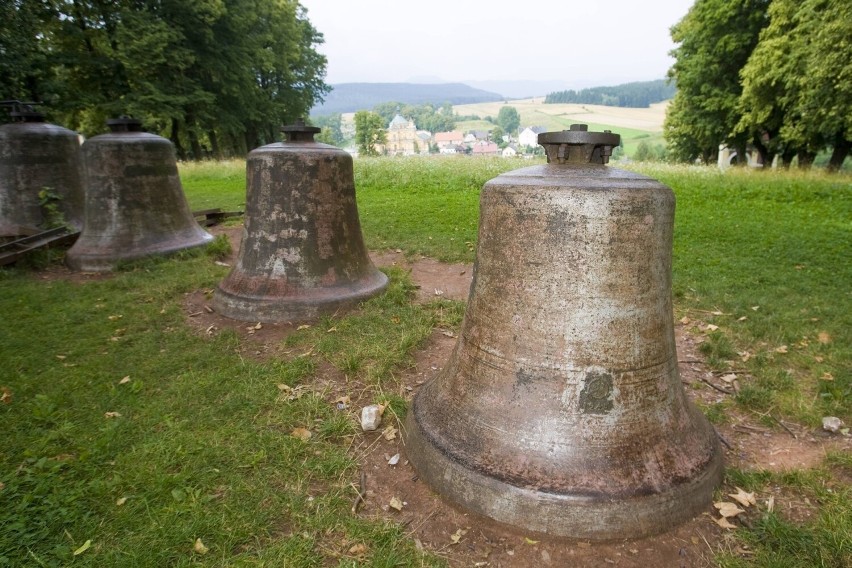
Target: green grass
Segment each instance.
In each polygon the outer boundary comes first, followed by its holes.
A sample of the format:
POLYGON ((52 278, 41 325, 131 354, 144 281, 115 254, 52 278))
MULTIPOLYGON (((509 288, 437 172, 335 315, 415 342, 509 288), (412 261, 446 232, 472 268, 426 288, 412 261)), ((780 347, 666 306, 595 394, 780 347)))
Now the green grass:
MULTIPOLYGON (((227 248, 220 239, 210 250, 132 263, 110 278, 79 283, 41 279, 36 266, 0 270, 0 369, 0 385, 11 393, 11 403, 0 405, 0 566, 236 566, 354 566, 347 549, 358 543, 367 544, 366 566, 442 565, 440 560, 421 554, 399 526, 354 518, 349 512, 358 469, 347 449, 357 427, 353 415, 338 411, 329 396, 312 388, 329 368, 371 400, 387 402, 399 417, 406 413, 398 379, 433 328, 459 326, 463 307, 459 302, 412 303, 412 284, 405 273, 390 270, 390 291, 349 316, 322 320, 286 339, 285 355, 261 362, 239 354, 240 337, 226 330, 210 337, 187 327, 181 306, 186 292, 212 288, 228 270, 213 263, 227 248), (306 394, 292 401, 281 398, 278 385, 302 386, 306 394), (306 443, 290 435, 294 428, 308 428, 314 435, 306 443), (203 555, 192 550, 199 537, 210 551, 203 555), (88 540, 91 547, 74 556, 88 540)), ((746 370, 738 397, 704 409, 715 423, 725 423, 729 407, 752 410, 818 427, 822 415, 838 415, 850 424, 850 244, 852 180, 847 176, 641 165, 642 171, 670 185, 678 195, 674 259, 674 292, 677 315, 718 325, 701 348, 713 368, 746 370)), ((520 164, 510 159, 431 158, 355 160, 355 173, 362 227, 369 247, 396 249, 450 261, 473 261, 480 188, 486 180, 520 164)), ((729 484, 765 491, 770 485, 801 492, 821 504, 817 520, 805 524, 768 513, 737 533, 755 552, 753 559, 720 558, 725 566, 842 566, 850 551, 849 492, 835 478, 850 479, 848 455, 831 455, 822 469, 783 475, 729 470, 729 484)), ((182 180, 192 208, 242 209, 245 187, 243 162, 181 166, 182 180)))

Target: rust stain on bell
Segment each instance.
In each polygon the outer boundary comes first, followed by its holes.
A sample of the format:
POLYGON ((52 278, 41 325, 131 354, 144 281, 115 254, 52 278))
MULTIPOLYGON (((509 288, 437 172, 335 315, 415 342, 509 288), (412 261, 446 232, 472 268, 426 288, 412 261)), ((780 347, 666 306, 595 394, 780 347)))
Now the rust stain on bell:
POLYGON ((201 228, 192 216, 179 179, 174 146, 165 138, 142 131, 141 122, 131 118, 123 117, 106 121, 112 132, 91 138, 83 144, 84 178, 86 193, 85 221, 81 235, 66 255, 66 262, 72 269, 89 272, 112 271, 119 262, 155 255, 166 254, 210 243, 214 238, 201 228))
POLYGON ((333 146, 316 142, 312 138, 320 129, 300 122, 282 128, 288 140, 253 150, 247 158, 247 190, 245 227, 236 265, 214 292, 213 305, 217 312, 231 318, 246 321, 274 322, 307 320, 348 308, 385 290, 389 279, 371 263, 363 240, 356 202, 352 159, 349 154, 333 146))
POLYGON ((79 138, 77 133, 62 127, 45 122, 44 115, 34 110, 31 103, 16 101, 0 101, 3 106, 10 106, 13 123, 0 126, 0 236, 30 235, 47 229, 45 214, 39 193, 46 189, 58 198, 57 206, 67 224, 79 231, 83 224, 84 194, 81 172, 82 164, 79 138))
POLYGON ((685 395, 678 375, 671 296, 672 234, 675 202, 672 190, 651 178, 605 166, 620 137, 611 133, 587 132, 585 125, 573 125, 571 130, 538 135, 549 163, 508 172, 486 183, 482 191, 479 236, 473 283, 458 342, 445 369, 417 393, 407 418, 407 453, 423 479, 445 497, 473 511, 530 531, 594 540, 636 538, 665 530, 703 511, 722 478, 722 454, 713 428, 685 395))

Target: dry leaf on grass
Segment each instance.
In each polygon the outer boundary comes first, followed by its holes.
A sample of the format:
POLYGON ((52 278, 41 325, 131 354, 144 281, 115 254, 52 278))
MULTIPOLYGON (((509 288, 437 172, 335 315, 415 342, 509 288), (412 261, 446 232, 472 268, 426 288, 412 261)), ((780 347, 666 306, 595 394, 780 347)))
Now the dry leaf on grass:
POLYGON ((9 388, 4 386, 5 387, 0 387, 0 401, 4 404, 10 404, 12 400, 12 392, 9 388))
POLYGON ((110 411, 104 413, 105 418, 115 418, 123 416, 118 412, 110 411))
POLYGON ((788 353, 788 349, 787 345, 783 345, 774 349, 774 352, 781 354, 785 354, 788 353))
POLYGON ((708 331, 715 331, 719 329, 720 328, 716 325, 712 324, 707 324, 706 328, 704 328, 708 331))
POLYGON ((734 517, 740 514, 745 512, 744 510, 739 508, 735 503, 727 502, 718 502, 714 503, 714 507, 719 510, 721 516, 727 518, 734 517))
POLYGON ((818 341, 822 344, 827 344, 831 342, 831 336, 826 332, 820 332, 818 335, 818 341))
POLYGON ((92 541, 90 540, 86 540, 82 546, 73 551, 73 556, 77 556, 81 554, 87 550, 91 547, 92 541))
POLYGON ((129 383, 131 381, 130 376, 125 376, 120 380, 118 384, 121 385, 129 383))
POLYGON ((367 550, 367 546, 361 543, 354 545, 347 550, 350 555, 359 556, 366 554, 367 550))
POLYGON ((304 441, 308 441, 312 437, 312 433, 307 429, 299 427, 294 429, 291 433, 291 436, 295 437, 304 441))
POLYGON ((458 544, 463 536, 465 535, 467 531, 460 528, 454 533, 454 534, 450 536, 451 544, 458 544))
POLYGON ((738 527, 730 522, 724 517, 722 517, 718 519, 713 519, 716 524, 722 528, 729 529, 734 529, 738 527))
POLYGON ((828 372, 824 372, 822 378, 822 380, 829 381, 834 381, 834 378, 832 374, 828 372))
POLYGON ((205 546, 201 539, 202 538, 197 538, 195 542, 193 547, 194 551, 202 555, 206 554, 209 550, 207 546, 205 546))
POLYGON ((756 498, 754 493, 749 493, 738 487, 734 487, 738 492, 734 494, 729 494, 729 496, 745 507, 756 505, 756 498))
POLYGON ((300 330, 308 329, 312 326, 308 324, 302 324, 297 327, 297 331, 300 330))
POLYGON ((382 434, 385 439, 389 441, 395 439, 398 431, 394 426, 390 425, 383 430, 382 434))

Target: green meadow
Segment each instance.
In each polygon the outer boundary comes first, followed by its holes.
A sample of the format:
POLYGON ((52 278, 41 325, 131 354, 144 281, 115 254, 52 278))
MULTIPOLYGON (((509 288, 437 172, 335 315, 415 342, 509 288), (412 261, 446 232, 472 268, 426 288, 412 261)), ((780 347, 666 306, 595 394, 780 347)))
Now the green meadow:
MULTIPOLYGON (((351 314, 329 318, 292 332, 271 357, 247 357, 240 334, 226 328, 209 334, 188 325, 184 303, 187 293, 212 290, 229 269, 215 263, 228 249, 221 239, 208 249, 127 264, 110 277, 86 280, 44 276, 58 255, 41 255, 19 266, 0 269, 0 535, 0 567, 35 566, 446 566, 445 557, 418 549, 408 526, 351 515, 359 468, 351 447, 361 435, 353 409, 338 411, 333 394, 319 386, 323 377, 345 377, 338 386, 362 400, 388 404, 394 417, 403 418, 408 404, 400 378, 436 327, 458 329, 464 303, 439 299, 423 305, 413 301, 415 288, 407 272, 389 268, 390 289, 351 314), (311 438, 291 434, 310 430, 311 438)), ((715 424, 724 424, 734 412, 757 417, 766 428, 780 430, 777 419, 820 431, 823 416, 835 416, 852 425, 852 261, 852 177, 845 175, 632 164, 673 188, 677 197, 673 286, 675 317, 713 325, 700 349, 712 371, 740 371, 740 392, 704 409, 715 424)), ((371 250, 396 249, 449 262, 473 262, 477 234, 479 189, 486 180, 530 161, 434 157, 356 159, 355 178, 363 233, 371 250)), ((721 554, 714 560, 722 566, 852 566, 852 461, 847 454, 829 452, 818 467, 782 474, 729 468, 724 492, 736 486, 758 493, 777 486, 819 505, 810 520, 795 520, 770 510, 730 534, 750 555, 721 554)), ((181 165, 181 177, 192 209, 242 209, 246 198, 243 161, 181 165)))

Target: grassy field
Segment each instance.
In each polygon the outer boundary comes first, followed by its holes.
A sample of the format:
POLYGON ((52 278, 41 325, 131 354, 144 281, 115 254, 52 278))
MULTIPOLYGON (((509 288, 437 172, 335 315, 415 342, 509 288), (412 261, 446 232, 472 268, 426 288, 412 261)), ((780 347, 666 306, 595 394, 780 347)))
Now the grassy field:
MULTIPOLYGON (((233 330, 207 334, 188 326, 183 303, 187 293, 212 289, 228 270, 214 263, 219 248, 134 263, 109 278, 84 281, 49 276, 35 266, 0 269, 0 397, 0 566, 443 566, 443 558, 419 551, 403 525, 354 517, 350 512, 358 468, 351 447, 358 436, 353 414, 338 411, 318 379, 333 375, 365 401, 386 402, 398 417, 406 412, 398 378, 435 327, 459 326, 463 304, 442 300, 417 305, 407 273, 392 269, 390 292, 365 304, 357 314, 324 320, 289 336, 274 358, 250 357, 233 330)), ((852 315, 850 245, 852 230, 852 177, 663 166, 643 166, 642 172, 668 183, 678 195, 674 261, 675 317, 700 317, 718 327, 701 347, 712 369, 748 371, 738 396, 707 410, 717 424, 734 412, 764 415, 767 428, 776 428, 771 416, 819 429, 822 416, 835 415, 852 424, 852 315)), ((363 231, 370 249, 398 249, 447 261, 473 261, 480 187, 486 180, 526 161, 450 158, 356 160, 356 183, 363 231)), ((780 474, 729 469, 726 483, 756 491, 778 486, 818 503, 818 514, 801 522, 767 511, 753 526, 736 530, 737 543, 749 546, 750 556, 722 555, 716 561, 725 566, 847 566, 852 556, 851 460, 848 455, 830 454, 818 468, 780 474)), ((245 187, 243 162, 180 166, 191 208, 242 208, 245 187)))

